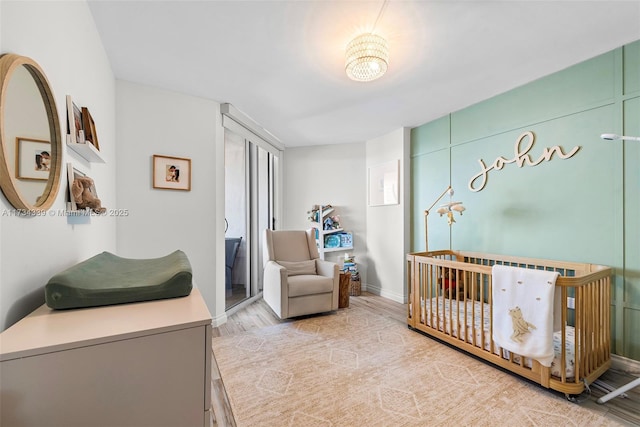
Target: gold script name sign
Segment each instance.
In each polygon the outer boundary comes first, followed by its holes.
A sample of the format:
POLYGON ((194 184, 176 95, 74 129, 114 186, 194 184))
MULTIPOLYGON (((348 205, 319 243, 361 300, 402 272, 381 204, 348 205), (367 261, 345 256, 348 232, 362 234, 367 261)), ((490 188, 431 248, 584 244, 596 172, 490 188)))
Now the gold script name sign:
POLYGON ((534 161, 528 153, 532 148, 535 141, 535 137, 533 132, 529 131, 520 135, 516 141, 514 147, 514 157, 510 159, 500 156, 488 167, 481 158, 478 161, 481 167, 481 171, 470 179, 468 186, 469 190, 473 192, 481 191, 486 185, 489 171, 493 170, 497 171, 503 169, 505 165, 512 163, 516 163, 518 167, 529 166, 535 166, 545 161, 550 161, 555 153, 560 159, 567 159, 572 157, 580 150, 581 146, 575 146, 569 153, 564 153, 560 146, 546 147, 538 159, 534 161), (523 147, 523 143, 527 144, 523 147))

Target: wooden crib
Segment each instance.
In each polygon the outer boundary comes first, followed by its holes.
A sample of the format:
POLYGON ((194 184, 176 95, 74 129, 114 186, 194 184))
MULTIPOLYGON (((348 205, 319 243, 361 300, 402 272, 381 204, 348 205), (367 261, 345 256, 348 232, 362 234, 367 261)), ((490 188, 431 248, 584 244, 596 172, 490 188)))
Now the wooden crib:
POLYGON ((611 366, 610 343, 610 292, 611 268, 598 265, 444 250, 407 254, 408 302, 408 324, 410 328, 432 336, 549 388, 565 393, 568 397, 579 394, 611 366), (499 347, 492 339, 492 268, 494 264, 551 271, 560 273, 555 285, 562 299, 556 306, 556 316, 560 315, 558 330, 553 330, 555 357, 551 367, 543 366, 535 360, 512 353, 499 347))

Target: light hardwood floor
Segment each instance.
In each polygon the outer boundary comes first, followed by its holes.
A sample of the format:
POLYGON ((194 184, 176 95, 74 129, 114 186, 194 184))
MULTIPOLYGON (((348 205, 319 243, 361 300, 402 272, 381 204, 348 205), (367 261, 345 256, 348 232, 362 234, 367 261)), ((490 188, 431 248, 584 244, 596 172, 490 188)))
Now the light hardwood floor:
MULTIPOLYGON (((627 392, 628 398, 617 397, 602 405, 596 403, 597 399, 606 393, 592 386, 592 394, 578 397, 583 401, 579 404, 591 408, 622 424, 632 426, 640 426, 640 389, 636 388, 627 392)), ((282 320, 276 317, 264 301, 260 299, 230 316, 225 324, 219 327, 213 328, 213 337, 228 336, 293 320, 282 320)), ((212 403, 214 418, 212 426, 217 427, 235 427, 236 425, 223 383, 215 361, 215 357, 211 357, 213 361, 212 378, 212 403)), ((361 296, 350 298, 350 306, 365 308, 406 325, 406 305, 398 303, 382 297, 364 292, 361 296)), ((619 387, 636 378, 632 376, 615 370, 609 370, 599 379, 614 387, 619 387)))

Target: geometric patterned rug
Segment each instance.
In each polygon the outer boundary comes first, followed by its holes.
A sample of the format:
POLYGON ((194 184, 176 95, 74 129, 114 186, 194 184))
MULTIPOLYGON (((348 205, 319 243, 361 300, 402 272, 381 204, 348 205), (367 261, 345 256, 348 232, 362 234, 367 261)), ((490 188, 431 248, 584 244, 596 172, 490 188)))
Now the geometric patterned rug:
POLYGON ((249 427, 303 426, 307 427, 370 426, 444 426, 457 425, 480 426, 612 426, 621 425, 595 411, 567 401, 564 396, 502 371, 411 330, 396 320, 354 307, 329 314, 305 318, 239 334, 213 338, 213 350, 237 425, 249 427))

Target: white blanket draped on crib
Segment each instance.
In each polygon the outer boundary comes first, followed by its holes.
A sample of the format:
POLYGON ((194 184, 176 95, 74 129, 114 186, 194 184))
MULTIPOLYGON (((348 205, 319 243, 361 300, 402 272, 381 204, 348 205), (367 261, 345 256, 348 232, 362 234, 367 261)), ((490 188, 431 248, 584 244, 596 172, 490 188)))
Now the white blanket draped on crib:
POLYGON ((492 269, 493 333, 493 340, 501 347, 515 353, 537 360, 544 366, 550 367, 554 357, 553 340, 555 282, 560 273, 547 271, 498 265, 494 265, 492 269))

